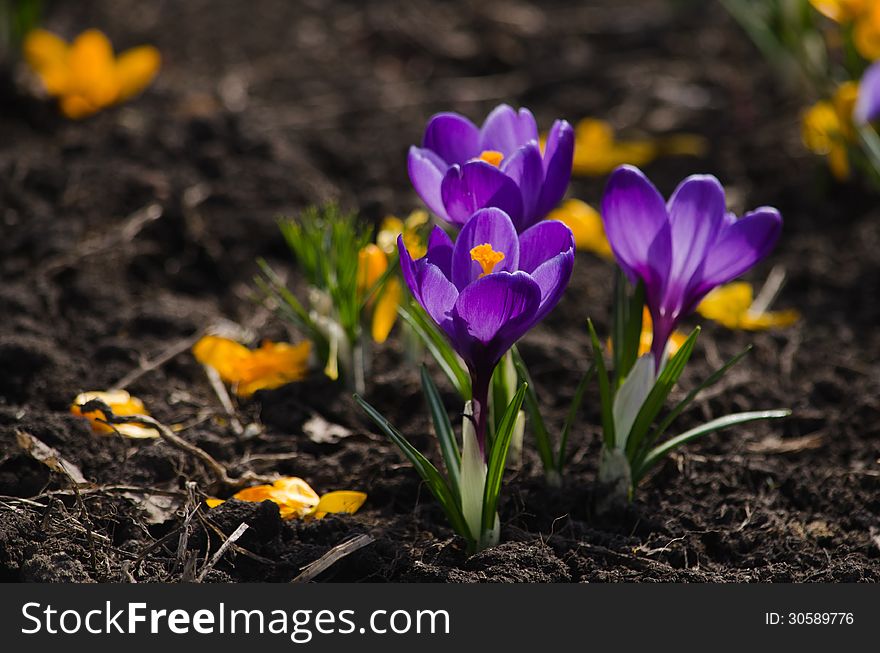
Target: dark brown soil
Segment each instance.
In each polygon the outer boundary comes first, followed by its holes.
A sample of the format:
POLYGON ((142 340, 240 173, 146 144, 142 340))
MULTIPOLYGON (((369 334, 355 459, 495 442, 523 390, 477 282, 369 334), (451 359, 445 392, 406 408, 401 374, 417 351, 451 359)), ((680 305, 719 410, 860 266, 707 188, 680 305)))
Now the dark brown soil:
MULTIPOLYGON (((92 25, 104 29, 120 48, 151 41, 164 53, 164 68, 156 84, 139 100, 78 123, 64 122, 49 106, 3 89, 0 135, 0 581, 170 581, 187 577, 186 559, 216 552, 219 531, 228 534, 244 521, 252 526, 207 581, 287 581, 331 547, 361 532, 376 540, 318 577, 330 581, 880 581, 880 372, 880 209, 875 197, 858 185, 834 186, 821 165, 798 142, 798 89, 785 89, 740 31, 715 3, 637 0, 594 2, 318 2, 121 2, 59 3, 48 12, 48 27, 68 36, 92 25), (591 512, 598 443, 596 393, 588 399, 573 440, 574 456, 563 490, 547 489, 533 450, 507 480, 502 511, 504 545, 468 558, 415 473, 361 415, 348 394, 319 376, 239 403, 243 421, 266 425, 261 437, 239 442, 224 423, 201 417, 219 406, 201 369, 187 352, 140 378, 130 388, 163 423, 196 423, 182 433, 233 470, 301 475, 319 491, 362 488, 370 497, 359 514, 310 523, 282 522, 274 505, 231 502, 193 519, 185 556, 176 554, 185 511, 150 519, 142 499, 158 489, 183 497, 187 479, 206 487, 208 476, 199 464, 162 443, 96 436, 66 409, 76 393, 108 386, 221 316, 246 325, 263 337, 296 337, 251 301, 255 259, 261 255, 295 279, 296 272, 275 227, 276 218, 330 198, 359 209, 367 221, 419 207, 406 177, 405 154, 434 110, 455 109, 478 118, 500 101, 530 106, 544 127, 555 117, 605 116, 631 132, 699 132, 712 143, 706 159, 664 159, 647 167, 665 193, 691 172, 712 172, 723 180, 737 209, 766 204, 779 206, 787 221, 780 248, 752 277, 759 281, 775 263, 785 267, 789 280, 778 303, 804 312, 801 324, 779 334, 734 333, 709 324, 683 384, 685 389, 753 340, 754 354, 679 422, 682 429, 732 410, 791 406, 795 414, 785 422, 744 426, 688 446, 645 481, 628 513, 600 519, 591 512), (96 488, 74 497, 66 480, 24 454, 16 444, 16 430, 31 433, 77 465, 96 488), (314 444, 302 433, 302 424, 314 412, 354 433, 336 444, 314 444), (141 495, 111 486, 147 488, 141 495)), ((557 310, 521 344, 553 425, 560 425, 580 371, 588 364, 587 316, 607 330, 611 266, 585 254, 579 255, 571 288, 557 310)), ((405 361, 400 340, 378 347, 369 398, 420 446, 436 453, 424 411, 415 367, 405 361)), ((604 180, 575 180, 571 194, 597 204, 604 180)))

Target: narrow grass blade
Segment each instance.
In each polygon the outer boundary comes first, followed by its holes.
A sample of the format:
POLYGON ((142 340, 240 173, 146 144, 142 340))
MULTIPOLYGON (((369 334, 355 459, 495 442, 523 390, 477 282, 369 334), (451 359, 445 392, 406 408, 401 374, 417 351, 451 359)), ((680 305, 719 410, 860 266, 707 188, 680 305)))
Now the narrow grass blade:
POLYGON ((633 461, 643 440, 663 406, 672 388, 678 381, 692 353, 700 328, 696 327, 676 353, 669 360, 659 375, 655 384, 645 401, 632 427, 626 443, 626 452, 628 460, 633 461))
POLYGON ((494 528, 498 500, 506 461, 518 413, 522 405, 527 389, 527 384, 523 383, 506 409, 489 454, 486 484, 484 493, 482 523, 483 531, 488 531, 494 528))
POLYGON ((644 300, 644 285, 641 281, 629 297, 627 291, 630 286, 623 272, 618 269, 616 273, 614 308, 612 331, 612 356, 614 367, 614 387, 619 387, 633 366, 638 356, 641 335, 644 300))
POLYGON ((424 366, 422 366, 420 371, 423 390, 430 411, 449 479, 449 484, 455 496, 460 498, 460 467, 461 455, 449 417, 443 404, 437 388, 424 366))
POLYGON ((526 411, 528 415, 531 429, 534 435, 538 452, 545 470, 549 471, 555 468, 552 442, 541 413, 537 395, 524 361, 515 346, 511 350, 514 364, 520 383, 528 385, 524 400, 526 411))
POLYGON ((706 379, 687 394, 664 418, 652 434, 648 446, 650 446, 660 438, 674 421, 702 391, 712 386, 722 379, 727 372, 747 355, 751 351, 752 347, 750 344, 747 348, 729 360, 706 379))
POLYGON ((705 435, 739 424, 760 420, 784 418, 791 414, 791 410, 769 410, 767 411, 755 411, 732 414, 713 420, 670 439, 664 442, 650 451, 643 462, 637 470, 633 470, 634 483, 638 481, 651 467, 675 449, 686 443, 705 435))
POLYGON ((403 319, 412 327, 413 331, 417 334, 464 401, 471 400, 470 378, 454 352, 441 334, 437 332, 436 328, 425 319, 417 308, 409 310, 400 305, 398 312, 403 319))
POLYGON ((604 445, 610 449, 614 447, 615 437, 613 418, 612 412, 613 400, 610 381, 604 361, 602 349, 599 339, 592 321, 588 319, 588 327, 592 343, 594 359, 599 384, 601 408, 601 418, 603 429, 604 445))
POLYGON ((467 539, 472 541, 477 539, 471 535, 458 504, 445 479, 431 462, 409 443, 407 439, 372 406, 358 395, 354 395, 355 400, 384 434, 396 445, 410 461, 440 504, 454 530, 467 539))

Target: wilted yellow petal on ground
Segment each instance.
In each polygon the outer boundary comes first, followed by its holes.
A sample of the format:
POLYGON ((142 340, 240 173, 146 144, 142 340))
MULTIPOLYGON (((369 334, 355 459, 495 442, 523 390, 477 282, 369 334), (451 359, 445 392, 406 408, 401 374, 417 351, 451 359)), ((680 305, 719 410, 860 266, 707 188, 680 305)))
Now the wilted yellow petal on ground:
POLYGON ((214 498, 209 498, 205 500, 206 505, 210 508, 214 508, 226 502, 225 500, 214 498))
POLYGON ((70 409, 73 414, 84 417, 88 419, 94 432, 104 434, 118 433, 123 436, 135 439, 159 438, 158 432, 154 429, 136 424, 117 424, 112 426, 100 420, 107 420, 104 411, 96 410, 83 413, 80 407, 91 401, 97 399, 106 403, 115 416, 144 415, 149 415, 142 401, 123 390, 112 390, 107 392, 97 391, 82 393, 76 397, 70 409))
POLYGON ((115 60, 112 45, 107 37, 97 29, 90 29, 80 34, 71 44, 68 57, 70 78, 69 90, 83 97, 91 105, 102 108, 115 102, 119 94, 119 88, 116 76, 115 60))
POLYGON ((613 254, 605 234, 601 216, 592 206, 578 199, 569 199, 548 215, 547 219, 560 221, 567 225, 573 232, 576 248, 583 251, 591 251, 608 260, 613 260, 613 254))
POLYGON ((386 282, 373 310, 372 326, 371 333, 373 340, 377 343, 383 343, 387 338, 397 319, 397 313, 403 294, 402 286, 398 278, 392 276, 386 282))
POLYGON ((41 29, 35 29, 28 33, 23 44, 23 51, 25 59, 28 64, 40 78, 48 94, 54 96, 60 95, 66 91, 68 80, 68 58, 69 46, 64 40, 49 31, 41 29))
POLYGON ((154 46, 139 46, 122 53, 118 58, 116 64, 116 77, 119 90, 119 95, 117 101, 123 101, 143 91, 152 81, 158 73, 161 62, 160 52, 154 46))
POLYGON ((201 364, 209 366, 215 369, 223 381, 230 383, 237 383, 240 379, 240 365, 251 353, 248 348, 233 340, 216 336, 208 335, 200 339, 194 346, 192 350, 195 357, 201 364))
POLYGON ((319 496, 304 480, 298 477, 284 477, 269 485, 261 485, 241 490, 232 497, 242 501, 254 502, 271 501, 278 504, 282 519, 301 518, 310 513, 319 503, 319 496))
POLYGON ((794 310, 776 311, 756 313, 750 311, 754 298, 753 286, 746 282, 734 282, 715 289, 698 305, 697 310, 701 315, 731 329, 758 330, 764 330, 774 328, 783 328, 795 323, 800 317, 799 311, 794 310))
POLYGON ((321 519, 328 514, 337 514, 341 513, 354 514, 363 504, 367 498, 366 493, 355 491, 336 491, 325 494, 321 497, 319 502, 308 516, 310 518, 321 519))
POLYGON ((388 259, 386 254, 380 247, 375 244, 370 243, 360 250, 358 257, 357 284, 358 289, 362 294, 370 291, 386 271, 388 267, 388 259))
POLYGON ((310 341, 304 341, 295 345, 265 341, 259 349, 251 350, 235 341, 217 336, 205 336, 198 341, 192 350, 195 357, 199 362, 216 370, 224 382, 232 384, 240 397, 248 397, 258 390, 276 388, 291 382, 300 380, 306 376, 311 348, 310 341))
POLYGON ((235 390, 240 397, 248 397, 258 390, 273 389, 304 378, 307 374, 311 345, 310 341, 304 341, 295 345, 265 341, 260 348, 251 352, 249 356, 240 362, 238 372, 239 376, 235 390))

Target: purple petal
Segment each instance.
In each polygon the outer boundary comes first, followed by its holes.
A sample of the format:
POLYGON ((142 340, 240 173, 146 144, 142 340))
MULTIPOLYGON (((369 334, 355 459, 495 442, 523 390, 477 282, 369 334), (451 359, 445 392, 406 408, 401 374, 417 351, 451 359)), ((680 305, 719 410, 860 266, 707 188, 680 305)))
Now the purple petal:
POLYGON ((462 115, 454 113, 438 113, 432 117, 427 125, 423 141, 423 147, 433 151, 449 165, 456 164, 462 164, 480 154, 479 144, 480 134, 478 129, 472 122, 462 115))
POLYGON ((553 220, 546 220, 538 223, 519 235, 520 248, 519 269, 531 274, 541 265, 557 255, 564 252, 573 251, 575 247, 573 235, 570 229, 561 222, 553 220))
POLYGON ((564 252, 560 253, 540 265, 531 275, 541 291, 541 298, 535 321, 539 321, 555 307, 567 287, 571 277, 574 261, 574 248, 564 252))
POLYGON ((761 207, 722 229, 714 245, 709 252, 700 278, 695 280, 689 292, 697 299, 716 286, 723 284, 739 276, 768 254, 776 244, 782 228, 782 217, 776 209, 771 207, 761 207))
POLYGON ((452 241, 447 233, 439 227, 435 226, 429 236, 427 243, 427 249, 425 257, 426 261, 431 264, 436 265, 446 277, 451 279, 451 266, 453 247, 452 241))
POLYGON ((421 148, 411 147, 408 154, 408 171, 411 182, 418 195, 433 213, 442 218, 449 220, 442 200, 441 189, 443 178, 448 168, 445 162, 436 154, 430 150, 421 148))
MULTIPOLYGON (((671 262, 671 235, 665 203, 657 190, 638 168, 629 165, 617 168, 609 179, 602 202, 602 217, 606 234, 617 261, 633 284, 641 277, 648 285, 662 286, 671 262)), ((655 287, 654 291, 659 291, 661 287, 655 287)))
POLYGON ((460 352, 470 365, 485 366, 490 369, 500 358, 535 322, 535 314, 540 302, 540 288, 525 272, 491 274, 476 281, 463 290, 456 301, 454 311, 455 339, 460 352))
POLYGON ((514 271, 519 268, 520 256, 520 243, 515 227, 506 213, 496 208, 486 208, 474 213, 460 232, 455 243, 452 255, 452 281, 459 290, 463 290, 466 286, 479 278, 482 273, 482 267, 471 256, 470 251, 478 245, 487 244, 491 245, 493 250, 503 253, 504 257, 495 267, 493 272, 514 271))
POLYGON ((519 189, 514 181, 495 166, 482 161, 473 161, 462 166, 452 166, 447 172, 441 184, 441 196, 447 218, 452 223, 464 225, 474 212, 485 207, 496 207, 505 211, 516 223, 522 218, 522 200, 519 189))
POLYGON ((442 272, 441 268, 429 261, 429 255, 414 262, 403 242, 402 234, 398 239, 398 249, 402 274, 407 285, 415 298, 433 320, 451 337, 454 331, 452 320, 452 310, 459 294, 456 288, 442 272))
POLYGON ((533 223, 537 218, 536 210, 541 194, 544 181, 544 171, 542 158, 537 141, 531 141, 514 152, 512 156, 502 162, 501 170, 519 186, 523 205, 523 219, 520 224, 516 225, 518 231, 522 231, 533 223))
POLYGON ((556 121, 551 129, 547 139, 543 161, 545 172, 543 188, 536 209, 536 219, 540 219, 546 216, 561 200, 565 194, 570 181, 572 169, 574 152, 574 132, 570 124, 565 121, 556 121))
POLYGON ((684 298, 684 292, 694 275, 700 269, 725 222, 726 203, 724 191, 719 181, 712 175, 694 175, 684 180, 673 194, 668 204, 668 210, 672 242, 672 258, 666 290, 665 303, 668 307, 680 308, 684 298))
POLYGON ((856 123, 861 124, 866 124, 880 118, 880 60, 871 65, 864 74, 860 83, 858 97, 855 107, 853 117, 856 123))
POLYGON ((501 152, 505 158, 510 156, 523 145, 532 140, 538 141, 538 134, 537 125, 534 117, 528 109, 522 108, 518 112, 508 105, 502 104, 495 108, 485 120, 480 130, 479 151, 491 150, 501 152))

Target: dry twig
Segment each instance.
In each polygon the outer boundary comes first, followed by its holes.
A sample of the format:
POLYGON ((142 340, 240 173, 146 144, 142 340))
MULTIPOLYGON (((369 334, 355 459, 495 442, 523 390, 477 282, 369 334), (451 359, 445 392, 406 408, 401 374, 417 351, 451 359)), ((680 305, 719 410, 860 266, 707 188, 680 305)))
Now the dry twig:
POLYGON ((374 538, 367 534, 361 534, 334 547, 319 558, 303 568, 301 573, 293 579, 293 583, 302 583, 309 582, 322 573, 338 561, 373 542, 374 538))

